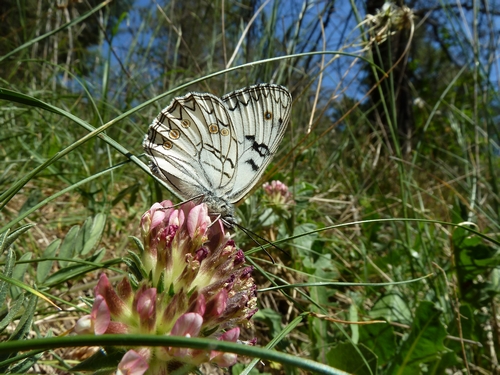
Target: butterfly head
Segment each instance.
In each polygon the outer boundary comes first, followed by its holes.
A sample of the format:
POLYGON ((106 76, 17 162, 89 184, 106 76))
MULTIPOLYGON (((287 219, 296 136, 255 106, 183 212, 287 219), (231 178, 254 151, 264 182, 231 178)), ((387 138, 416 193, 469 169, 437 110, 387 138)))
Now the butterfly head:
POLYGON ((236 219, 233 205, 225 199, 218 196, 210 192, 206 192, 202 201, 207 205, 210 215, 217 215, 221 220, 225 227, 231 229, 236 223, 236 219))

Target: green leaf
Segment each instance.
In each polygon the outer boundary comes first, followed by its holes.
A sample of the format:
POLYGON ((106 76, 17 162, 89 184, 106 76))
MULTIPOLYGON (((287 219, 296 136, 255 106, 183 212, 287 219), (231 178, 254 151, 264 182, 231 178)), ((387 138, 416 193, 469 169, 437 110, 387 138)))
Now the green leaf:
POLYGON ((23 214, 35 206, 40 202, 42 195, 40 191, 36 189, 31 191, 28 197, 19 211, 19 215, 23 214))
POLYGON ((134 195, 140 189, 141 185, 139 184, 134 184, 123 189, 119 192, 118 193, 111 203, 111 207, 113 207, 120 202, 129 194, 134 195))
POLYGON ((430 374, 446 374, 449 370, 449 369, 454 367, 459 368, 463 368, 463 361, 460 356, 461 350, 444 353, 439 360, 434 364, 434 368, 429 371, 430 374))
MULTIPOLYGON (((312 282, 318 281, 316 277, 326 280, 335 280, 340 277, 340 273, 334 262, 332 258, 332 254, 326 253, 327 254, 322 254, 312 265, 308 260, 312 258, 304 258, 303 264, 310 268, 308 271, 313 273, 315 277, 311 277, 308 279, 312 282)), ((328 294, 331 295, 335 294, 334 289, 328 294)))
MULTIPOLYGON (((462 337, 466 339, 474 340, 477 338, 474 335, 476 323, 476 317, 473 310, 471 306, 467 304, 462 304, 459 308, 459 313, 461 329, 461 333, 462 337)), ((460 333, 458 329, 457 324, 453 324, 450 330, 450 334, 454 336, 459 337, 460 333)), ((455 344, 457 350, 461 349, 461 343, 457 341, 453 341, 449 340, 450 346, 455 344)), ((454 317, 454 321, 456 321, 456 317, 454 317)), ((480 328, 482 331, 483 329, 481 326, 480 328)))
POLYGON ((0 332, 4 330, 7 325, 11 323, 11 322, 16 316, 21 309, 23 305, 25 298, 24 294, 17 297, 17 299, 12 303, 11 301, 9 308, 7 309, 7 313, 0 323, 0 332))
POLYGON ((2 254, 17 238, 28 230, 32 227, 36 225, 34 224, 27 224, 20 227, 7 236, 8 232, 5 232, 1 239, 0 246, 0 254, 2 254))
POLYGON ((77 257, 81 254, 82 254, 87 240, 90 235, 92 227, 93 222, 92 217, 87 217, 87 218, 78 232, 74 242, 75 246, 73 252, 73 257, 77 257))
MULTIPOLYGON (((241 374, 246 368, 246 365, 244 364, 238 363, 231 367, 231 374, 233 375, 237 375, 241 374)), ((260 371, 254 368, 253 368, 247 373, 250 375, 271 375, 271 373, 264 372, 260 372, 260 371)))
POLYGON ((157 287, 157 293, 160 294, 164 292, 165 288, 165 271, 164 269, 161 273, 157 283, 156 289, 157 287))
POLYGON ((36 309, 38 298, 35 294, 31 294, 28 301, 28 304, 15 330, 10 337, 9 341, 19 340, 24 338, 30 332, 31 326, 36 309))
POLYGON ((428 301, 422 301, 416 310, 410 333, 403 342, 397 357, 388 370, 388 374, 409 375, 422 373, 421 364, 432 362, 440 358, 447 350, 443 343, 447 334, 446 330, 442 324, 440 318, 442 311, 436 308, 434 304, 428 301))
POLYGON ((98 213, 93 220, 89 217, 86 221, 90 222, 90 228, 85 227, 81 230, 85 230, 84 237, 84 241, 83 248, 80 254, 85 255, 95 248, 99 242, 101 238, 106 222, 106 215, 102 214, 103 213, 98 213))
MULTIPOLYGON (((15 252, 10 248, 8 249, 3 274, 7 278, 11 277, 16 260, 15 252)), ((5 301, 10 284, 8 282, 1 280, 0 283, 0 306, 6 306, 5 301)))
POLYGON ((9 369, 9 373, 14 374, 27 374, 29 369, 44 355, 44 351, 40 352, 23 359, 14 366, 13 367, 9 369))
POLYGON ((115 23, 113 28, 112 29, 111 34, 113 37, 117 35, 120 29, 121 24, 124 19, 128 19, 129 17, 129 13, 127 12, 122 12, 119 18, 118 19, 115 23))
POLYGON ((133 273, 138 280, 142 280, 148 276, 141 259, 138 254, 134 252, 129 250, 128 253, 128 257, 124 259, 125 263, 129 266, 129 271, 133 273))
POLYGON ((384 296, 377 301, 369 313, 372 318, 382 317, 388 321, 394 321, 407 324, 410 324, 412 320, 411 312, 405 300, 398 294, 389 294, 384 296))
MULTIPOLYGON (((17 263, 13 270, 12 274, 12 278, 19 281, 23 283, 24 281, 24 277, 28 268, 31 265, 28 263, 17 263)), ((21 294, 21 290, 17 287, 15 286, 11 286, 11 294, 12 298, 16 298, 21 294)), ((24 254, 20 257, 18 262, 20 261, 31 260, 33 254, 30 252, 24 254)))
POLYGON ((282 331, 282 326, 281 324, 282 320, 282 316, 274 310, 270 309, 261 309, 253 316, 253 320, 263 322, 270 328, 269 337, 274 337, 282 331))
POLYGON ((487 241, 475 234, 471 234, 465 227, 459 227, 454 230, 452 238, 458 283, 462 300, 479 309, 483 306, 485 301, 499 294, 499 291, 492 282, 495 283, 497 278, 497 274, 494 270, 500 266, 500 255, 498 247, 487 241))
POLYGON ((8 236, 9 231, 8 230, 0 234, 0 255, 3 254, 4 250, 4 249, 8 247, 6 244, 8 236))
MULTIPOLYGON (((316 233, 313 233, 306 235, 293 239, 293 242, 302 258, 305 257, 310 256, 310 251, 314 242, 319 235, 316 233)), ((303 224, 297 225, 294 229, 293 235, 296 236, 313 231, 317 229, 316 225, 312 223, 305 223, 303 224)))
POLYGON ((130 236, 130 237, 133 241, 137 247, 139 251, 139 255, 142 256, 144 252, 144 245, 142 241, 138 238, 134 236, 130 236))
MULTIPOLYGON (((355 304, 354 303, 350 305, 349 310, 349 321, 352 322, 358 322, 359 318, 357 308, 355 304)), ((352 343, 357 344, 358 344, 359 340, 359 325, 355 324, 351 324, 351 330, 352 334, 351 339, 352 343)))
MULTIPOLYGON (((59 257, 64 258, 70 259, 74 257, 75 247, 75 241, 79 231, 80 227, 76 225, 71 228, 66 235, 62 243, 59 252, 59 257)), ((63 260, 59 261, 61 268, 67 267, 68 263, 67 261, 62 261, 63 260)))
POLYGON ((359 327, 360 337, 360 342, 373 351, 378 358, 378 365, 382 366, 389 362, 396 354, 396 343, 393 325, 381 323, 379 324, 373 324, 363 325, 359 327))
POLYGON ((373 375, 377 373, 377 356, 372 351, 362 344, 354 346, 350 343, 344 343, 338 345, 330 350, 327 354, 328 365, 340 370, 342 370, 352 374, 361 375, 373 375))
MULTIPOLYGON (((330 343, 328 340, 330 336, 329 331, 331 328, 331 323, 324 319, 319 319, 312 316, 308 317, 309 323, 309 336, 312 346, 312 356, 321 362, 325 362, 328 348, 330 343)), ((312 311, 319 312, 324 312, 318 306, 326 306, 330 305, 329 298, 334 292, 333 288, 311 288, 310 292, 310 296, 315 305, 310 307, 312 311)))
MULTIPOLYGON (((42 261, 37 263, 36 278, 38 284, 43 284, 52 269, 54 261, 42 261)), ((45 249, 42 255, 43 258, 47 258, 54 257, 62 241, 60 239, 56 239, 45 249)))
MULTIPOLYGON (((63 268, 48 277, 42 287, 52 287, 59 284, 83 275, 101 267, 100 264, 93 265, 78 263, 76 263, 69 266, 63 268)), ((85 259, 86 262, 97 263, 101 261, 105 254, 105 249, 100 249, 94 253, 91 257, 85 259)))
POLYGON ((99 371, 99 374, 110 374, 116 371, 117 366, 123 357, 126 352, 124 350, 120 350, 111 348, 105 350, 101 349, 99 350, 93 355, 72 368, 72 372, 83 371, 99 371))

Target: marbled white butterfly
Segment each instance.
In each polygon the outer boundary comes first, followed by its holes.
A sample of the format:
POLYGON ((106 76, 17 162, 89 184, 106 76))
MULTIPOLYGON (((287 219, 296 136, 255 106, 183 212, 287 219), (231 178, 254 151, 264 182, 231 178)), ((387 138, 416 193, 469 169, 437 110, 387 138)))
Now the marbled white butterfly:
POLYGON ((168 107, 162 110, 150 126, 143 143, 144 150, 150 158, 152 171, 168 185, 173 193, 184 200, 191 200, 198 197, 207 204, 210 213, 220 215, 227 227, 235 223, 234 209, 233 204, 242 199, 259 180, 277 149, 284 135, 290 116, 292 99, 288 90, 282 86, 271 84, 259 84, 229 93, 220 98, 208 93, 199 93, 193 92, 181 97, 174 98, 168 107))

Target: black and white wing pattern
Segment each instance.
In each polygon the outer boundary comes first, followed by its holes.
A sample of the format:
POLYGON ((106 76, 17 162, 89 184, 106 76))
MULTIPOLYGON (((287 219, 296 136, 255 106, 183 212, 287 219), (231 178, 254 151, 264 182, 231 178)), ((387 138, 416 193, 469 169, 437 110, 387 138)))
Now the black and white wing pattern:
POLYGON ((292 99, 290 93, 285 87, 271 84, 259 84, 227 94, 221 98, 228 110, 235 132, 236 140, 238 144, 238 162, 233 186, 227 197, 230 202, 235 203, 244 197, 256 184, 270 162, 282 140, 290 118, 292 99))
POLYGON ((259 84, 230 93, 220 98, 207 93, 190 93, 182 97, 175 98, 168 107, 161 111, 151 125, 143 143, 144 150, 151 160, 151 169, 159 177, 164 180, 173 192, 182 199, 187 200, 199 197, 206 202, 211 213, 222 215, 229 222, 234 221, 232 205, 244 197, 258 181, 275 153, 284 135, 290 117, 292 97, 286 87, 270 84, 259 84))

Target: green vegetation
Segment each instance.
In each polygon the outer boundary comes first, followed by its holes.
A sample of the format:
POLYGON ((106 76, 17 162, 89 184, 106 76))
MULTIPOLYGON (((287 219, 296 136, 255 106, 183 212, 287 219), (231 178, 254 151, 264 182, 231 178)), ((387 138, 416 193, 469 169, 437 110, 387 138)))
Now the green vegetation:
MULTIPOLYGON (((305 373, 295 361, 303 358, 332 366, 331 373, 378 374, 497 374, 500 367, 500 298, 499 91, 498 38, 500 21, 494 2, 426 2, 381 7, 383 2, 285 1, 187 1, 129 2, 1 1, 0 12, 7 21, 0 24, 0 307, 0 373, 48 372, 66 371, 88 354, 68 338, 38 347, 29 339, 64 336, 79 317, 90 310, 86 303, 102 271, 115 283, 126 270, 123 260, 135 245, 129 236, 138 236, 140 216, 155 202, 176 198, 151 176, 141 145, 149 124, 173 97, 193 91, 223 94, 258 82, 271 82, 287 86, 294 97, 291 122, 285 138, 263 181, 282 180, 293 194, 293 203, 273 206, 259 185, 237 208, 241 225, 280 248, 259 240, 260 246, 237 228, 234 239, 254 265, 260 309, 246 338, 256 337, 258 346, 273 348, 262 362, 247 359, 259 353, 249 349, 231 372, 305 373), (291 356, 273 356, 273 349, 291 356)), ((95 345, 113 345, 104 338, 95 345)), ((130 337, 130 344, 146 339, 130 337)))

